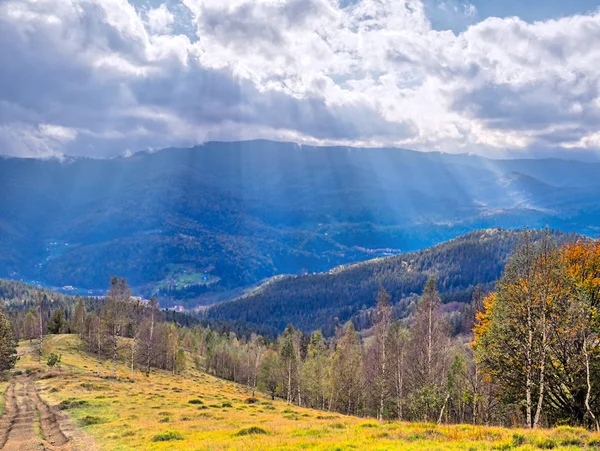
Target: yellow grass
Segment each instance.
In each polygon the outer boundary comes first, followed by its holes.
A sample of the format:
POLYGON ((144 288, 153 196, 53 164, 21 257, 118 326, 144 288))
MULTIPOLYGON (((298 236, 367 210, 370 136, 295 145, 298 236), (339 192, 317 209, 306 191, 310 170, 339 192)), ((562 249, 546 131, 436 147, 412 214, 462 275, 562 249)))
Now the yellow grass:
MULTIPOLYGON (((248 404, 249 393, 241 386, 223 381, 194 370, 175 377, 166 372, 156 371, 148 379, 138 372, 135 385, 128 381, 129 373, 125 364, 118 367, 120 381, 95 376, 96 363, 92 357, 78 350, 79 340, 74 335, 49 338, 49 350, 62 354, 61 370, 39 369, 38 383, 44 397, 51 405, 66 401, 87 402, 82 406, 64 410, 70 417, 96 439, 102 450, 272 450, 419 450, 423 451, 448 450, 529 450, 546 449, 567 450, 600 448, 600 435, 573 428, 561 428, 531 432, 523 430, 465 425, 441 426, 426 424, 392 422, 381 424, 375 421, 291 406, 259 395, 259 403, 248 404), (160 442, 154 440, 157 435, 172 432, 180 439, 160 442), (251 428, 261 428, 265 434, 243 434, 251 428)), ((20 370, 38 370, 38 363, 26 353, 17 365, 20 370)), ((108 362, 102 366, 103 375, 110 376, 112 368, 108 362)))

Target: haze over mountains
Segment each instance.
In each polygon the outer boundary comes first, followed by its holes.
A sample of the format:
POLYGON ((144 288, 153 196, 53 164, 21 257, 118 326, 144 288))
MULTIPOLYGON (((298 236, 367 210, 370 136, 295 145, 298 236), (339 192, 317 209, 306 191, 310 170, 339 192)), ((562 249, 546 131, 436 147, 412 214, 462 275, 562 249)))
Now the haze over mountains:
POLYGON ((273 275, 325 271, 337 265, 427 247, 477 229, 492 227, 539 227, 548 224, 554 229, 596 236, 599 222, 600 164, 552 159, 526 160, 492 160, 476 156, 427 153, 396 149, 321 148, 265 141, 213 142, 190 149, 170 149, 108 160, 79 159, 47 160, 0 158, 0 277, 39 281, 53 287, 72 286, 83 291, 104 289, 112 275, 125 276, 141 295, 159 294, 166 304, 183 303, 188 307, 214 301, 218 295, 247 287, 273 275))

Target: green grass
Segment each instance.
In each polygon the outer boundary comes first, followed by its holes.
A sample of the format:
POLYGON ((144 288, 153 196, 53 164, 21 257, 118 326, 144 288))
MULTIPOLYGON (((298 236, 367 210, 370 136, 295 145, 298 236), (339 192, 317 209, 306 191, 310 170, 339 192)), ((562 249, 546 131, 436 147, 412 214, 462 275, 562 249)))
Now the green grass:
POLYGON ((9 382, 0 380, 0 416, 2 416, 4 412, 5 408, 5 396, 7 388, 8 388, 9 382))
MULTIPOLYGON (((173 376, 169 372, 157 371, 147 378, 139 371, 134 385, 128 380, 129 370, 126 365, 118 365, 119 380, 99 379, 95 374, 96 364, 92 357, 78 350, 78 338, 73 335, 48 338, 50 347, 64 356, 61 370, 43 369, 40 375, 55 374, 60 377, 40 378, 37 383, 43 397, 52 405, 62 404, 68 408, 62 411, 96 440, 101 450, 174 450, 314 450, 318 451, 351 450, 455 451, 512 450, 517 451, 599 449, 600 435, 580 428, 558 428, 538 431, 466 425, 442 425, 377 421, 291 406, 284 402, 257 395, 257 401, 250 404, 246 402, 250 395, 244 387, 190 369, 185 375, 173 376), (204 404, 189 403, 201 399, 204 404)), ((18 363, 20 369, 37 368, 37 363, 27 354, 18 363)), ((112 374, 111 362, 105 362, 102 367, 104 377, 112 374)))

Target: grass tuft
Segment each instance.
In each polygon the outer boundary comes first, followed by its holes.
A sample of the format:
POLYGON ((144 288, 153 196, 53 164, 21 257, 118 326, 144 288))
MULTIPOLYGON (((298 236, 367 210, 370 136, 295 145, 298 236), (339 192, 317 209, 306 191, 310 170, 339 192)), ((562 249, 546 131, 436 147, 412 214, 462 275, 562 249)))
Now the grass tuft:
POLYGON ((242 429, 235 434, 237 436, 242 436, 260 434, 267 434, 266 430, 262 428, 254 426, 251 427, 242 429))
POLYGON ((184 440, 184 438, 181 433, 172 431, 165 431, 167 432, 160 433, 154 436, 152 439, 153 442, 162 442, 171 441, 184 440))

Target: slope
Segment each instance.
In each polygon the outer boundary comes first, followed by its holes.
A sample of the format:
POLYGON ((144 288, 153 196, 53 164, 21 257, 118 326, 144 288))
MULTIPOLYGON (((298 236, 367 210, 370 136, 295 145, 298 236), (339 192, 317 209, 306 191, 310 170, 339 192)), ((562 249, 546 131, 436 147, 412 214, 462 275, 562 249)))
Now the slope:
MULTIPOLYGON (((384 287, 396 303, 415 294, 420 294, 428 277, 435 277, 444 302, 470 302, 473 291, 478 284, 489 290, 500 276, 507 258, 523 235, 522 231, 495 229, 488 229, 470 233, 442 244, 421 251, 393 256, 340 267, 324 273, 279 278, 263 285, 251 293, 233 301, 219 304, 208 309, 206 313, 208 318, 216 321, 245 322, 280 333, 289 323, 305 331, 320 329, 327 335, 333 335, 337 322, 345 322, 363 309, 373 307, 379 287, 384 287)), ((555 233, 559 241, 572 240, 577 236, 555 233)), ((406 309, 410 308, 410 303, 403 303, 406 309)), ((533 232, 535 238, 542 232, 533 232)), ((406 310, 398 313, 407 314, 406 310)))
MULTIPOLYGON (((70 433, 76 437, 87 437, 88 450, 93 444, 89 437, 94 438, 100 450, 227 450, 242 449, 265 450, 330 450, 334 449, 444 451, 469 449, 484 450, 501 449, 524 450, 553 448, 557 450, 594 449, 600 438, 599 434, 573 428, 532 431, 468 425, 441 425, 396 422, 380 423, 370 420, 302 408, 258 395, 250 402, 251 394, 242 386, 217 379, 195 369, 186 370, 185 374, 174 376, 168 372, 156 370, 149 378, 140 377, 134 384, 127 379, 128 369, 125 365, 118 365, 119 379, 97 378, 89 368, 96 368, 94 359, 81 351, 77 336, 49 336, 49 350, 62 354, 64 363, 60 369, 49 370, 39 367, 28 352, 29 344, 21 342, 20 349, 23 356, 16 371, 29 371, 32 385, 54 412, 62 408, 59 417, 66 415, 81 428, 70 433)), ((101 370, 108 374, 110 365, 104 365, 101 370)))

